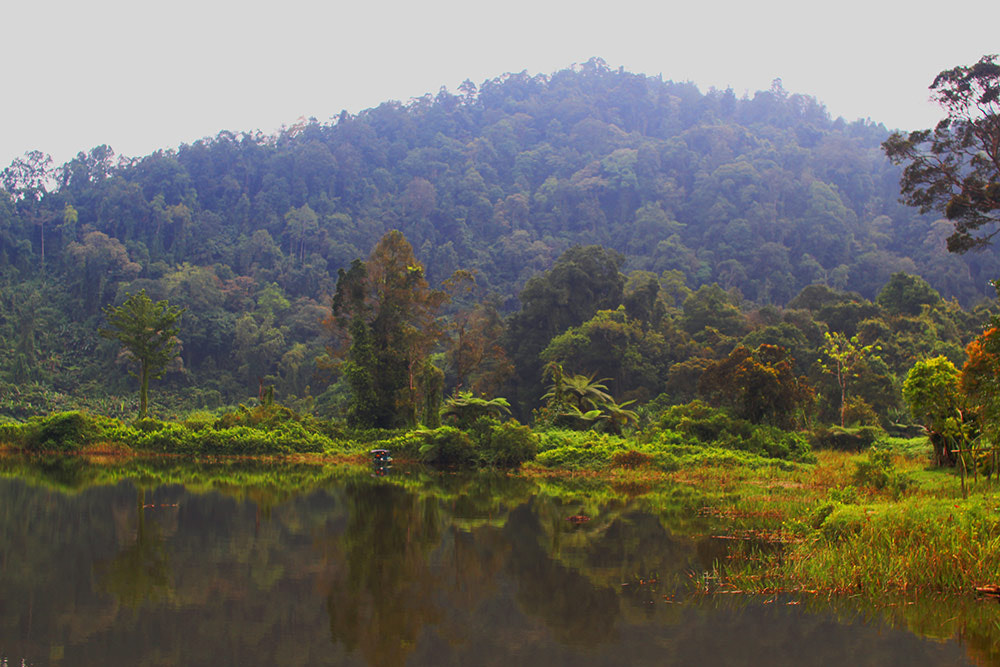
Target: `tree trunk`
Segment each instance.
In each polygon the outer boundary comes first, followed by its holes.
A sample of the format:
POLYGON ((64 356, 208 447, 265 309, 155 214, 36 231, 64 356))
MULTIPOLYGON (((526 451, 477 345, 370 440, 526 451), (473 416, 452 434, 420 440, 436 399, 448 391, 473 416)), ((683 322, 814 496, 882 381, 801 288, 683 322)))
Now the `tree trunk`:
POLYGON ((147 417, 148 399, 149 369, 146 362, 142 361, 140 365, 140 419, 144 419, 147 417))

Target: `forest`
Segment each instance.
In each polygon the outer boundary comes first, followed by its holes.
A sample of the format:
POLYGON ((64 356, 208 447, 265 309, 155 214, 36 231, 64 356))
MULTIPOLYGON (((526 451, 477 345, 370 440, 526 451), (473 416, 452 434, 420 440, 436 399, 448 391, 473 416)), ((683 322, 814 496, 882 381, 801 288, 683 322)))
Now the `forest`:
MULTIPOLYGON (((417 423, 423 383, 438 383, 441 395, 505 396, 522 422, 544 406, 545 368, 598 382, 614 404, 674 406, 695 399, 735 406, 745 399, 727 394, 726 372, 748 362, 802 379, 799 396, 779 419, 889 425, 907 421, 901 384, 916 360, 942 355, 960 368, 968 346, 995 311, 996 253, 990 246, 961 256, 946 250, 952 223, 899 201, 901 169, 882 152, 890 131, 875 122, 832 119, 818 100, 773 87, 747 96, 625 72, 596 60, 548 75, 513 74, 400 103, 394 102, 325 122, 303 120, 272 136, 226 132, 136 159, 100 145, 57 167, 41 152, 30 152, 3 170, 0 197, 0 410, 16 420, 73 407, 121 417, 135 414, 137 399, 126 353, 102 335, 107 309, 140 292, 184 309, 176 337, 178 351, 151 392, 154 412, 165 418, 262 399, 266 387, 279 402, 316 415, 390 427, 417 423), (362 420, 354 393, 362 381, 349 363, 352 320, 374 322, 375 273, 392 271, 395 259, 413 268, 395 294, 420 322, 378 320, 376 345, 394 344, 401 357, 376 363, 405 373, 408 396, 389 395, 362 420), (831 368, 833 350, 860 351, 847 376, 831 368)), ((758 407, 744 405, 737 410, 760 418, 758 407)))

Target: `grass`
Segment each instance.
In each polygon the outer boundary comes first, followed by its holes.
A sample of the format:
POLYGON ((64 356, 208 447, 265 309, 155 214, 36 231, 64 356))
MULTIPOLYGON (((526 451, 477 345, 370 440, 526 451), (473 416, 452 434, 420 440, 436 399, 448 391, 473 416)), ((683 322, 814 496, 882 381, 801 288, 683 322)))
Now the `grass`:
POLYGON ((746 552, 717 565, 714 575, 728 587, 748 591, 819 591, 840 595, 891 596, 934 593, 972 595, 978 587, 1000 583, 1000 504, 996 484, 983 481, 963 500, 956 473, 928 468, 926 452, 920 453, 914 442, 888 443, 889 476, 901 481, 896 486, 876 483, 879 476, 870 473, 872 455, 828 451, 817 453, 818 465, 786 473, 773 473, 766 481, 749 475, 736 480, 712 480, 712 470, 699 471, 695 484, 724 483, 735 499, 731 509, 745 514, 754 512, 769 517, 764 526, 785 537, 782 549, 766 553, 746 552))

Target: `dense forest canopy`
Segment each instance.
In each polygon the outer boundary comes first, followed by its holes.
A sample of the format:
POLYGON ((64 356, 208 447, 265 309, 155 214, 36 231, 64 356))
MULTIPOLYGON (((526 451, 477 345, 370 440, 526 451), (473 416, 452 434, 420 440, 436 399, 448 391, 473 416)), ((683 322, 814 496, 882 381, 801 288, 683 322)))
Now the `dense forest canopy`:
MULTIPOLYGON (((944 243, 953 227, 898 202, 900 169, 886 160, 879 145, 890 135, 880 123, 832 119, 818 100, 783 90, 780 81, 748 97, 616 70, 597 59, 550 75, 511 74, 402 103, 393 102, 324 123, 310 119, 272 136, 228 132, 139 158, 123 158, 101 145, 58 167, 35 151, 4 169, 0 194, 0 307, 4 394, 7 408, 38 391, 38 405, 53 406, 49 391, 103 396, 114 365, 127 363, 112 344, 97 337, 102 309, 144 289, 152 298, 183 306, 179 355, 166 377, 188 405, 209 407, 255 395, 264 383, 274 384, 282 397, 344 405, 328 320, 338 272, 369 253, 390 229, 402 232, 432 289, 462 268, 475 275, 474 293, 445 307, 453 328, 442 328, 441 366, 456 361, 473 341, 502 369, 501 341, 513 365, 507 375, 525 410, 539 397, 543 363, 585 358, 588 336, 612 330, 649 357, 640 365, 623 347, 621 367, 573 369, 616 378, 615 395, 649 398, 665 391, 692 392, 691 377, 727 355, 744 336, 751 352, 763 344, 782 344, 799 372, 806 373, 825 329, 898 338, 900 322, 925 318, 905 335, 922 338, 930 321, 941 345, 956 362, 980 318, 965 314, 949 298, 969 307, 991 295, 988 280, 996 277, 997 257, 991 248, 960 257, 948 254, 944 243), (911 285, 882 290, 897 273, 921 282, 911 285), (571 276, 580 263, 590 286, 571 276), (513 314, 505 335, 500 317, 513 314)), ((884 382, 895 383, 914 355, 911 348, 888 362, 884 382)), ((463 371, 447 368, 450 387, 462 384, 463 371)))

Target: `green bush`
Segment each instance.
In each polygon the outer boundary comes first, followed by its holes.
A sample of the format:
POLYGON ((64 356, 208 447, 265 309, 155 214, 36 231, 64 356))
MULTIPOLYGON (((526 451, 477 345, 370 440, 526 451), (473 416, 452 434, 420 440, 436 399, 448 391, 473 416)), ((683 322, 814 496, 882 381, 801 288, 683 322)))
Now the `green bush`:
POLYGON ((704 443, 712 443, 724 438, 731 439, 735 436, 742 437, 749 435, 750 429, 750 422, 732 418, 726 410, 714 408, 697 400, 687 404, 672 406, 663 412, 658 419, 658 424, 662 429, 677 432, 695 438, 704 443))
POLYGON ((910 479, 905 475, 897 470, 888 451, 873 445, 868 451, 866 459, 855 463, 854 479, 855 483, 873 488, 880 491, 886 491, 897 497, 903 493, 910 484, 910 479))
POLYGON ((495 424, 490 427, 488 432, 477 441, 479 456, 483 464, 500 468, 517 468, 523 463, 534 459, 538 451, 537 438, 529 427, 519 424, 515 419, 501 424, 495 424))
POLYGON ((779 428, 761 425, 754 428, 745 442, 746 447, 734 447, 770 457, 806 463, 810 463, 816 460, 807 437, 801 433, 784 431, 779 428))
POLYGON ((815 462, 808 439, 802 434, 767 425, 755 425, 746 420, 734 418, 724 409, 714 408, 700 401, 694 401, 687 404, 669 407, 660 414, 657 421, 659 428, 654 438, 662 438, 664 433, 672 433, 671 440, 679 436, 689 443, 699 443, 704 446, 749 452, 759 456, 801 462, 815 462))
POLYGON ((475 465, 478 461, 477 453, 469 436, 458 428, 449 426, 443 426, 433 430, 416 431, 425 442, 419 447, 420 460, 426 464, 445 467, 470 467, 475 465))
POLYGON ((865 507, 860 505, 845 505, 837 503, 831 503, 830 509, 825 514, 819 522, 819 529, 827 539, 839 539, 859 532, 868 517, 865 507))
POLYGON ((837 426, 817 429, 813 434, 813 442, 817 448, 860 452, 885 437, 885 432, 878 428, 870 426, 852 427, 844 428, 837 426))
POLYGON ((608 464, 616 453, 623 452, 633 448, 637 444, 618 436, 590 431, 550 430, 538 433, 539 451, 536 460, 543 466, 575 469, 600 467, 608 464))
POLYGON ((145 418, 136 420, 132 425, 134 429, 140 432, 147 433, 153 432, 162 429, 167 423, 153 418, 145 418))
POLYGON ((78 411, 58 413, 30 420, 23 428, 22 446, 26 449, 34 451, 70 451, 77 450, 95 441, 103 434, 103 430, 96 419, 78 411))

